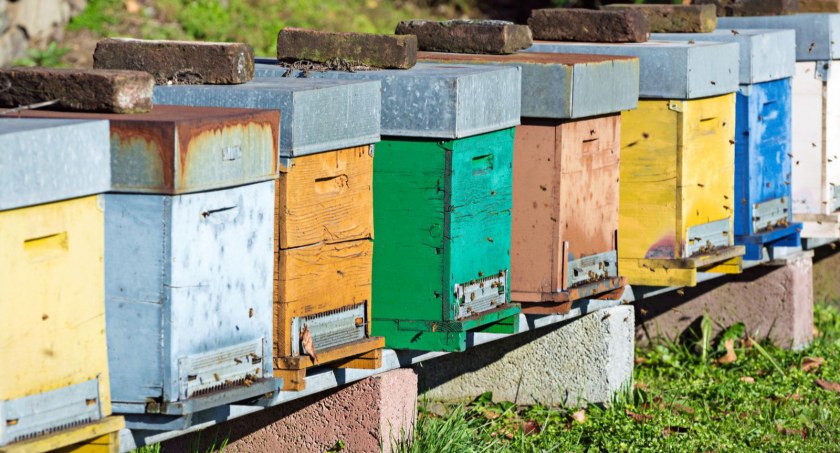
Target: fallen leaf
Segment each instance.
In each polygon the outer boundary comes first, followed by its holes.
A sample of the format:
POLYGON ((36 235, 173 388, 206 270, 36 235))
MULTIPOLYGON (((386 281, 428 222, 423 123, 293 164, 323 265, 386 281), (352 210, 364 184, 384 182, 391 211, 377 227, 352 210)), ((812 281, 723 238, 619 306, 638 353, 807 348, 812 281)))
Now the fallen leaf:
POLYGON ((813 331, 812 332, 814 337, 818 337, 821 336, 821 332, 820 331, 817 327, 813 327, 813 331))
POLYGON ((634 383, 634 388, 638 390, 642 390, 647 391, 649 390, 649 386, 645 383, 641 382, 638 382, 634 383))
POLYGON ((539 434, 541 431, 541 427, 537 422, 533 420, 529 420, 522 425, 522 429, 525 435, 539 434))
POLYGON ((821 379, 816 379, 815 382, 816 385, 823 389, 835 392, 840 392, 840 383, 828 381, 821 379))
POLYGON ((625 410, 626 415, 632 418, 635 422, 640 423, 646 422, 647 421, 651 421, 653 418, 653 416, 645 414, 638 414, 633 412, 629 410, 625 410))
POLYGON ((514 435, 513 433, 509 432, 505 432, 504 434, 507 439, 513 439, 514 435))
POLYGON ((690 430, 689 429, 684 427, 678 426, 668 426, 663 429, 662 433, 664 437, 668 437, 672 434, 682 433, 686 433, 690 430))
POLYGON ((776 425, 776 430, 780 433, 789 436, 801 436, 802 439, 806 439, 807 435, 807 428, 803 428, 798 430, 794 429, 785 428, 784 426, 780 425, 776 425))
POLYGON ((317 353, 314 347, 314 340, 311 333, 306 324, 304 324, 300 337, 304 352, 309 355, 312 359, 313 363, 317 363, 317 353))
POLYGON ((748 349, 753 347, 753 343, 754 345, 752 338, 748 337, 746 339, 742 340, 742 343, 743 347, 748 349))
POLYGON ((800 394, 796 393, 793 394, 788 396, 787 395, 786 399, 797 401, 801 400, 802 398, 800 394))
POLYGON ((640 365, 646 363, 648 360, 646 358, 642 357, 636 357, 634 360, 635 365, 640 365))
POLYGON ((581 409, 571 414, 571 419, 579 423, 585 423, 587 418, 585 409, 581 409))
POLYGON ((142 8, 141 4, 136 0, 125 0, 124 2, 124 6, 126 10, 129 14, 136 14, 140 12, 142 8))
POLYGON ((675 403, 671 405, 671 407, 672 412, 676 411, 691 415, 695 414, 696 410, 692 408, 681 404, 675 403))
POLYGON ((805 372, 809 372, 813 371, 817 369, 824 364, 824 358, 820 357, 805 357, 802 362, 801 369, 805 372))
POLYGON ((748 376, 744 376, 740 378, 740 381, 746 383, 750 384, 754 384, 755 383, 755 379, 752 377, 748 376))
POLYGON ((482 415, 487 419, 489 420, 493 420, 498 419, 501 415, 500 413, 493 411, 485 410, 482 415))
POLYGON ((730 364, 736 361, 738 357, 737 356, 734 350, 734 339, 727 339, 725 343, 726 354, 722 357, 717 360, 717 364, 730 364))

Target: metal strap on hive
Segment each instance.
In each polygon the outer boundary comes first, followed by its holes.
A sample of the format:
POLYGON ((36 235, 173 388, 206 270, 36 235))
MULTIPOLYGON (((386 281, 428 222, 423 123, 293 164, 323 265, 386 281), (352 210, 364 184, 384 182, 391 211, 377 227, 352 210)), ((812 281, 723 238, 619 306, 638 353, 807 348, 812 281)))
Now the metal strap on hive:
POLYGON ((730 222, 728 218, 690 227, 687 229, 687 238, 684 253, 684 257, 690 257, 697 254, 707 253, 719 247, 726 247, 732 244, 729 232, 729 228, 730 222))
POLYGON ((617 252, 615 250, 589 256, 568 262, 567 283, 568 288, 609 278, 618 276, 617 256, 617 252))
POLYGON ((259 339, 201 354, 190 355, 179 359, 179 393, 181 400, 223 389, 243 385, 249 385, 249 381, 262 377, 262 362, 264 358, 263 337, 259 339))
POLYGON ((497 274, 468 282, 454 285, 454 296, 457 303, 456 320, 466 318, 488 310, 494 309, 505 304, 507 300, 506 295, 507 269, 497 274))
POLYGON ((293 318, 291 322, 291 336, 292 354, 296 356, 301 354, 301 331, 305 325, 310 332, 316 352, 325 349, 364 339, 366 335, 367 316, 366 303, 355 305, 307 316, 293 318))
POLYGON ((756 232, 772 229, 783 224, 789 220, 789 215, 788 200, 784 197, 754 204, 752 221, 753 231, 756 232))
POLYGON ((92 422, 102 418, 99 397, 99 379, 93 379, 87 381, 38 394, 0 402, 0 446, 28 439, 92 422))

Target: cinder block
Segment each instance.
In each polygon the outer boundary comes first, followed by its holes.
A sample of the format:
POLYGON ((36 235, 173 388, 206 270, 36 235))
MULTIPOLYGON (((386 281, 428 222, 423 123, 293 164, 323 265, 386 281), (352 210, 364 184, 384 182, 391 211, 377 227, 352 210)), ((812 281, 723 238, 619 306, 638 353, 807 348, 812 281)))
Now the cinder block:
POLYGON ((533 9, 528 22, 535 39, 559 41, 601 42, 608 43, 647 42, 650 30, 646 15, 638 11, 625 9, 612 11, 566 8, 533 9))
POLYGON ((718 16, 761 16, 784 15, 791 15, 797 13, 799 0, 693 0, 693 4, 711 4, 716 6, 718 16))
POLYGON ((647 4, 612 4, 606 6, 607 10, 622 9, 631 9, 642 12, 648 20, 651 33, 707 33, 715 30, 717 25, 716 10, 715 5, 669 5, 647 4))
POLYGON ((840 13, 840 1, 836 0, 798 0, 800 13, 840 13))
POLYGON ((433 52, 419 52, 418 59, 422 61, 446 64, 463 64, 517 66, 521 68, 522 74, 521 114, 523 118, 575 119, 601 115, 636 108, 638 103, 639 73, 638 59, 631 57, 618 57, 594 55, 520 52, 510 55, 474 55, 433 52))
POLYGON ((143 40, 123 38, 109 38, 98 42, 93 55, 94 67, 100 69, 117 69, 143 71, 153 74, 157 84, 240 84, 253 79, 254 61, 253 48, 243 43, 216 43, 212 42, 143 40))
POLYGON ((159 86, 155 88, 155 101, 160 104, 238 108, 255 108, 280 110, 280 126, 279 149, 280 157, 288 158, 374 143, 380 140, 381 98, 379 81, 329 80, 273 77, 257 79, 241 85, 231 86, 159 86))
POLYGON ((4 118, 0 120, 0 180, 3 184, 0 194, 0 211, 107 192, 110 187, 111 178, 109 124, 104 121, 44 120, 4 118))
POLYGON ((719 29, 793 29, 796 33, 796 61, 818 61, 840 59, 840 14, 820 14, 812 13, 783 16, 742 17, 719 17, 718 22, 719 29))
POLYGON ((739 79, 739 46, 734 43, 722 43, 700 42, 692 44, 685 42, 653 41, 642 43, 610 44, 590 43, 570 43, 538 41, 525 52, 573 53, 607 55, 618 55, 638 57, 640 66, 640 85, 639 94, 640 98, 659 99, 693 99, 720 95, 737 91, 739 79))
POLYGON ((395 33, 399 35, 413 35, 417 37, 419 49, 427 51, 481 54, 509 54, 531 46, 532 42, 532 35, 528 26, 515 24, 511 22, 492 20, 452 20, 446 21, 410 20, 400 22, 397 27, 395 33))
POLYGON ((659 33, 651 35, 653 40, 672 41, 687 41, 734 42, 740 45, 740 78, 739 83, 743 85, 767 82, 791 77, 795 74, 796 47, 795 32, 791 30, 729 29, 722 29, 709 33, 659 33))
POLYGON ((292 62, 304 60, 320 63, 335 61, 374 68, 408 69, 415 65, 418 46, 417 37, 410 35, 381 35, 361 33, 337 32, 328 32, 295 28, 284 28, 279 32, 277 46, 277 57, 279 61, 292 62))
POLYGON ((152 95, 154 80, 150 74, 138 71, 106 70, 51 69, 43 68, 14 68, 12 69, 0 69, 0 107, 12 108, 57 100, 51 107, 56 109, 79 111, 126 113, 138 113, 151 111, 152 105, 152 95))
POLYGON ((341 388, 296 400, 192 434, 164 442, 162 448, 163 453, 189 451, 197 448, 203 452, 213 445, 217 447, 222 439, 230 440, 224 451, 234 453, 269 453, 291 451, 306 453, 319 453, 335 448, 337 444, 344 443, 343 452, 392 452, 396 444, 411 438, 417 409, 417 377, 411 369, 398 369, 368 378, 341 388))
POLYGON ((416 367, 418 374, 422 397, 432 401, 466 402, 487 391, 493 392, 493 401, 509 401, 524 405, 571 406, 602 403, 609 404, 618 393, 632 386, 634 359, 634 314, 631 306, 618 306, 596 312, 560 325, 537 330, 482 345, 460 354, 454 354, 424 362, 416 367))
POLYGON ((675 339, 692 331, 699 332, 699 325, 704 313, 711 317, 714 334, 736 323, 743 322, 749 335, 758 340, 769 339, 778 346, 794 349, 801 349, 809 345, 813 338, 813 304, 812 253, 807 252, 779 266, 764 266, 748 269, 742 275, 706 282, 696 288, 686 289, 682 295, 674 292, 635 302, 638 322, 636 329, 636 339, 639 344, 646 344, 657 339, 675 339))
MULTIPOLYGON (((408 70, 384 70, 349 72, 340 71, 310 72, 310 78, 349 80, 380 80, 382 89, 381 134, 387 136, 451 139, 467 137, 518 125, 521 111, 521 69, 470 65, 441 65, 422 63, 408 70)), ((276 65, 276 61, 258 59, 256 67, 256 77, 280 77, 286 73, 286 69, 276 65)), ((297 78, 302 73, 298 71, 290 75, 297 78)))
POLYGON ((177 194, 224 188, 276 178, 279 134, 279 111, 186 107, 160 105, 148 113, 128 115, 29 110, 20 112, 20 116, 34 118, 108 120, 110 124, 111 162, 111 178, 110 191, 136 193, 177 194))

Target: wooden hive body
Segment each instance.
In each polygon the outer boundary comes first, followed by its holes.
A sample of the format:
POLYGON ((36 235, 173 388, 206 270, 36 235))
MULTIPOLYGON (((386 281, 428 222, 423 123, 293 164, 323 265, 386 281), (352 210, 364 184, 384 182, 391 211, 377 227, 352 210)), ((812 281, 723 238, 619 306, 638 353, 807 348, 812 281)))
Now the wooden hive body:
POLYGON ((461 139, 440 141, 424 139, 389 138, 378 145, 374 165, 374 197, 377 237, 374 243, 373 316, 373 334, 385 336, 389 348, 458 351, 466 348, 466 331, 481 328, 517 313, 519 308, 508 303, 512 192, 513 128, 461 139))
POLYGON ((792 168, 793 204, 794 220, 803 223, 802 238, 836 238, 840 237, 840 157, 840 128, 835 126, 840 123, 840 78, 832 74, 833 62, 798 62, 793 82, 793 163, 792 168))
MULTIPOLYGON (((516 302, 529 303, 533 309, 547 302, 564 302, 567 309, 572 300, 593 295, 622 286, 617 272, 616 237, 618 226, 619 184, 620 114, 577 120, 539 120, 525 119, 517 129, 515 145, 511 263, 511 299, 516 302), (594 267, 589 270, 580 259, 588 256, 594 267), (594 271, 597 277, 583 277, 594 271)), ((529 305, 523 305, 523 310, 529 310, 529 305)))
POLYGON ((763 246, 799 246, 799 224, 793 224, 792 200, 791 137, 791 89, 790 78, 742 86, 737 96, 736 106, 735 163, 735 228, 736 243, 746 247, 745 259, 759 260, 763 257, 763 246))
MULTIPOLYGON (((384 339, 371 337, 371 283, 373 259, 373 195, 374 145, 365 145, 303 156, 283 161, 276 198, 277 246, 275 254, 277 258, 274 318, 275 331, 274 362, 277 376, 286 378, 285 389, 303 389, 305 384, 304 370, 310 366, 361 356, 384 346, 384 339), (302 330, 305 324, 312 337, 318 361, 313 360, 301 344, 302 330)), ((379 365, 375 360, 364 367, 379 365)), ((354 367, 365 361, 356 361, 354 367)))
POLYGON ((630 284, 658 286, 695 286, 697 269, 709 272, 740 272, 740 257, 743 253, 743 247, 734 247, 734 170, 735 94, 692 100, 641 100, 637 110, 622 113, 622 132, 619 236, 619 271, 628 278, 630 284))
POLYGON ((3 314, 0 318, 0 360, 8 366, 0 376, 0 413, 3 417, 0 433, 0 445, 23 439, 36 427, 48 432, 60 426, 49 426, 50 419, 65 424, 80 423, 99 419, 111 413, 110 388, 105 328, 104 275, 104 216, 101 195, 80 198, 0 212, 0 304, 3 314))

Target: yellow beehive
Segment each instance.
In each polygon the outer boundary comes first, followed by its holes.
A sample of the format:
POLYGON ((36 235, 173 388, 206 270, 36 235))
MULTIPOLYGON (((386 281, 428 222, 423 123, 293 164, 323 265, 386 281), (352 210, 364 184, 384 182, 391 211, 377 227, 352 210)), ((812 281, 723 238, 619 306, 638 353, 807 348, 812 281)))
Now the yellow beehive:
POLYGON ((658 286, 695 286, 697 272, 739 273, 744 247, 734 247, 734 169, 735 93, 721 96, 692 100, 640 100, 638 109, 622 113, 621 162, 620 167, 619 272, 628 278, 630 284, 658 286))
MULTIPOLYGON (((104 282, 104 217, 100 195, 80 198, 0 212, 0 346, 0 363, 4 364, 0 379, 0 402, 43 394, 87 382, 95 389, 98 383, 98 397, 84 397, 83 405, 98 404, 103 417, 111 413, 105 326, 104 282)), ((17 424, 17 420, 2 420, 8 427, 17 424)), ((61 401, 66 407, 72 401, 61 401)))

